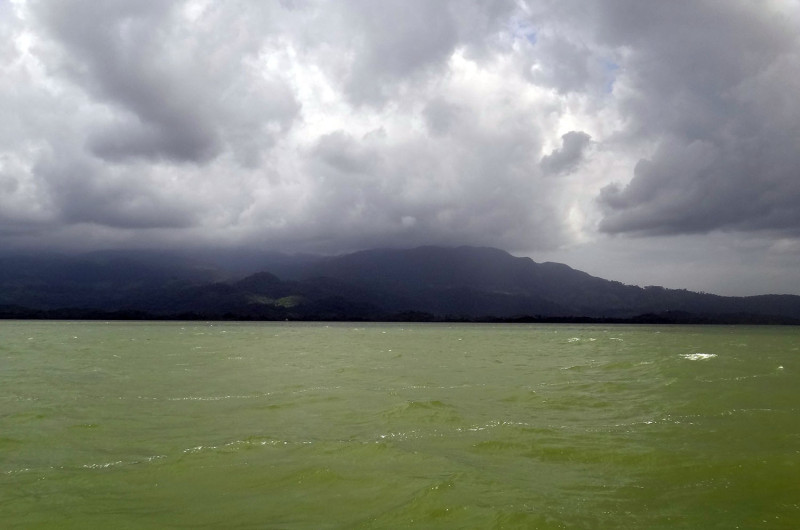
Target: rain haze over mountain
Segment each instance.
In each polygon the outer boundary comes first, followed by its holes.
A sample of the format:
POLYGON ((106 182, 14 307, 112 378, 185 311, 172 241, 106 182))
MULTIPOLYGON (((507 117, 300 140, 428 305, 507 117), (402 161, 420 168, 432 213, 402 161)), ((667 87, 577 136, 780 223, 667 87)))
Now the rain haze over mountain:
POLYGON ((800 293, 800 0, 643 2, 635 0, 560 1, 317 1, 0 0, 0 249, 42 250, 249 248, 290 252, 339 253, 375 247, 479 245, 497 247, 540 261, 559 261, 598 276, 641 285, 654 284, 727 294, 800 293))

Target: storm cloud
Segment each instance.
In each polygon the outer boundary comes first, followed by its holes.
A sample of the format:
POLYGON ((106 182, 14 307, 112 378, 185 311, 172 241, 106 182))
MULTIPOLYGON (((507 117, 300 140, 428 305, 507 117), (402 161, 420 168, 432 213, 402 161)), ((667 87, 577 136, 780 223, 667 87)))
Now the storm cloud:
POLYGON ((577 168, 584 157, 584 152, 592 138, 586 133, 577 131, 571 131, 562 136, 562 146, 542 158, 541 165, 545 173, 554 174, 568 173, 573 171, 577 168))
POLYGON ((716 229, 741 231, 776 230, 795 235, 800 227, 800 213, 792 206, 800 200, 800 129, 800 105, 791 101, 800 87, 800 35, 797 23, 797 4, 785 4, 786 16, 777 9, 778 2, 758 6, 752 3, 680 2, 665 4, 654 11, 634 2, 611 2, 605 12, 611 23, 603 39, 609 45, 630 47, 629 94, 621 100, 622 115, 630 122, 624 132, 653 142, 651 152, 637 163, 631 179, 624 184, 611 184, 602 189, 598 200, 606 210, 600 229, 611 233, 634 232, 660 234, 703 233, 716 229))
POLYGON ((5 248, 82 248, 246 245, 288 251, 339 252, 374 246, 487 244, 534 256, 616 241, 605 249, 635 248, 639 239, 687 236, 699 250, 705 235, 728 238, 732 247, 758 238, 766 252, 800 248, 800 102, 800 3, 796 0, 639 2, 634 0, 564 1, 292 1, 276 2, 184 0, 164 1, 0 0, 0 222, 0 243, 5 248))

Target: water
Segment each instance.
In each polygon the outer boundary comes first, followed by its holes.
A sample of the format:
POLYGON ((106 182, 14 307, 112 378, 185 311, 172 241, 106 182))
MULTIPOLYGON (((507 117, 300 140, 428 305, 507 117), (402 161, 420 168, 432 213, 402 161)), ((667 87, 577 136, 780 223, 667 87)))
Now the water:
POLYGON ((800 511, 800 329, 789 327, 651 327, 584 325, 469 325, 393 324, 0 322, 0 520, 5 528, 463 528, 799 528, 800 511))

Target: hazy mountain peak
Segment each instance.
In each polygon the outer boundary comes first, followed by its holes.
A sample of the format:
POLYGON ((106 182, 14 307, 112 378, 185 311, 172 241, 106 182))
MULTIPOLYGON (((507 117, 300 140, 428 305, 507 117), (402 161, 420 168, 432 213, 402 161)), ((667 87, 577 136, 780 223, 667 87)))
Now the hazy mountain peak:
MULTIPOLYGON (((45 310, 68 308, 141 311, 156 315, 193 314, 230 318, 375 319, 397 314, 405 314, 475 318, 492 316, 506 318, 523 316, 628 318, 645 313, 683 315, 746 315, 736 321, 753 321, 752 315, 773 318, 800 318, 800 296, 724 297, 682 290, 633 286, 598 278, 560 263, 541 263, 494 248, 465 246, 453 247, 423 246, 407 249, 370 249, 338 256, 292 256, 253 252, 249 266, 261 271, 231 283, 220 282, 226 271, 205 268, 185 255, 174 257, 149 253, 119 252, 67 257, 0 257, 0 305, 45 310)), ((218 263, 224 263, 226 256, 219 256, 218 263)))

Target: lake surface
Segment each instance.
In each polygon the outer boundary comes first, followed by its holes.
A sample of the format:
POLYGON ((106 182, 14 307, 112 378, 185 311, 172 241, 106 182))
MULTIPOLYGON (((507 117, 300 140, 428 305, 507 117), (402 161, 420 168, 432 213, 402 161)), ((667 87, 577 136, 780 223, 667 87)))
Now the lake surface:
POLYGON ((800 528, 800 327, 235 323, 1 322, 0 327, 0 522, 4 528, 562 528, 742 528, 800 528))

